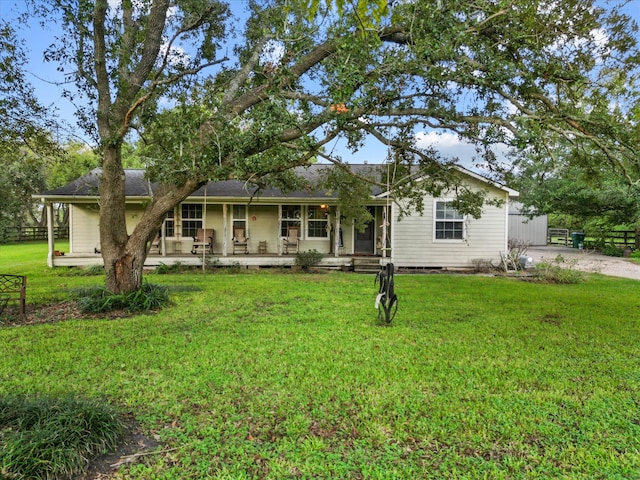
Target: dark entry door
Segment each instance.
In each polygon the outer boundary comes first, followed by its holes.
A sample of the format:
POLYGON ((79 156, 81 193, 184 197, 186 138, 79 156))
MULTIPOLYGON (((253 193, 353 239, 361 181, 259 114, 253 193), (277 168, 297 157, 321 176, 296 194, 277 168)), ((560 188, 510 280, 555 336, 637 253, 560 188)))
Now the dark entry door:
MULTIPOLYGON (((375 222, 373 221, 368 222, 364 231, 363 232, 355 231, 354 253, 359 254, 373 255, 375 252, 374 248, 375 244, 375 222)), ((367 207, 370 214, 375 218, 374 207, 367 207)))

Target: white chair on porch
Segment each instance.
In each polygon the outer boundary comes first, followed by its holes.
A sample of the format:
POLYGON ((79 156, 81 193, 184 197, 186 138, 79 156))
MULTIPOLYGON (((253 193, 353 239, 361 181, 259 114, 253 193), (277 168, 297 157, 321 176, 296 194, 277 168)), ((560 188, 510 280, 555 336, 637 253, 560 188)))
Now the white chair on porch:
POLYGON ((196 237, 193 237, 194 240, 191 252, 192 254, 196 254, 201 253, 203 248, 208 253, 213 253, 213 245, 214 229, 206 229, 198 228, 196 237))
POLYGON ((234 235, 232 239, 233 245, 233 252, 234 256, 239 250, 241 254, 242 253, 247 254, 249 253, 248 247, 248 243, 249 237, 246 237, 245 228, 241 227, 234 227, 234 235))
POLYGON ((288 227, 287 232, 287 236, 282 238, 283 244, 283 250, 284 254, 294 253, 298 253, 299 249, 300 231, 300 227, 288 227))

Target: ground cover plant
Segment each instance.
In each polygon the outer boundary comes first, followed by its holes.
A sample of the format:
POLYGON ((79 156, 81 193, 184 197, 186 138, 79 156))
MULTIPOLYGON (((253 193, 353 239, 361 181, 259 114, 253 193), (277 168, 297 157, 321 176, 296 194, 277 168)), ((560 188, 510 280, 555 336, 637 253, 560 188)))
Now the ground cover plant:
POLYGON ((57 479, 70 478, 85 471, 92 456, 114 449, 125 432, 126 425, 122 415, 110 406, 98 400, 87 400, 68 397, 56 398, 49 397, 31 398, 16 396, 0 396, 0 478, 48 479, 53 478, 57 479))
MULTIPOLYGON (((640 476, 640 356, 640 282, 591 274, 580 284, 545 284, 500 277, 449 275, 395 275, 395 286, 402 305, 390 327, 377 322, 373 276, 343 273, 295 274, 263 270, 257 273, 229 274, 182 273, 151 276, 153 283, 168 285, 174 304, 158 313, 119 319, 74 319, 55 323, 1 328, 0 397, 17 393, 32 396, 72 395, 104 399, 133 414, 146 434, 161 441, 157 451, 120 466, 113 478, 156 479, 213 478, 634 478, 640 476)), ((65 269, 39 277, 42 268, 34 266, 28 281, 49 302, 46 285, 100 285, 100 277, 72 275, 65 269)), ((8 257, 5 246, 0 247, 0 263, 8 257)))

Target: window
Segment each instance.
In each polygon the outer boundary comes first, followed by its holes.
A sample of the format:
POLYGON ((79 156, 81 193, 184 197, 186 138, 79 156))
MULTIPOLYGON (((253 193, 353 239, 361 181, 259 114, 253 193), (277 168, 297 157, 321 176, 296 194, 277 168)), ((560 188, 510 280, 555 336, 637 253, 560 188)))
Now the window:
POLYGON ((175 211, 171 210, 166 215, 164 222, 164 233, 166 237, 174 237, 175 235, 175 227, 174 212, 175 211))
POLYGON ((313 238, 324 238, 328 237, 328 233, 327 229, 328 219, 327 220, 328 211, 326 206, 309 206, 307 209, 307 214, 308 218, 307 223, 307 229, 308 237, 313 238))
POLYGON ((301 227, 301 206, 297 205, 283 205, 281 209, 281 236, 285 238, 288 234, 288 227, 301 227))
POLYGON ((248 233, 246 226, 247 221, 246 216, 246 210, 247 210, 245 205, 233 205, 232 210, 232 230, 234 233, 236 228, 243 228, 246 236, 248 233))
POLYGON ((435 240, 464 240, 464 216, 458 213, 458 211, 452 206, 453 202, 441 201, 436 201, 435 218, 435 240))
POLYGON ((202 218, 203 206, 200 204, 182 204, 182 237, 197 237, 197 230, 202 227, 202 218))

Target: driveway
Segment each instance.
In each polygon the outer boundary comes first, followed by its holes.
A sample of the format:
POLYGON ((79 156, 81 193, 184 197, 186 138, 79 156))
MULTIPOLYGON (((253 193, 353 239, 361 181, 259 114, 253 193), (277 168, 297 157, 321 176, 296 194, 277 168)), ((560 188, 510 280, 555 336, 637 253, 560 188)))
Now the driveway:
POLYGON ((548 261, 553 261, 559 254, 568 262, 575 262, 573 268, 590 273, 600 273, 606 275, 615 276, 633 279, 640 280, 640 263, 636 263, 628 259, 624 258, 605 256, 590 250, 581 250, 565 247, 548 246, 546 247, 529 247, 527 253, 537 264, 543 260, 548 261))

